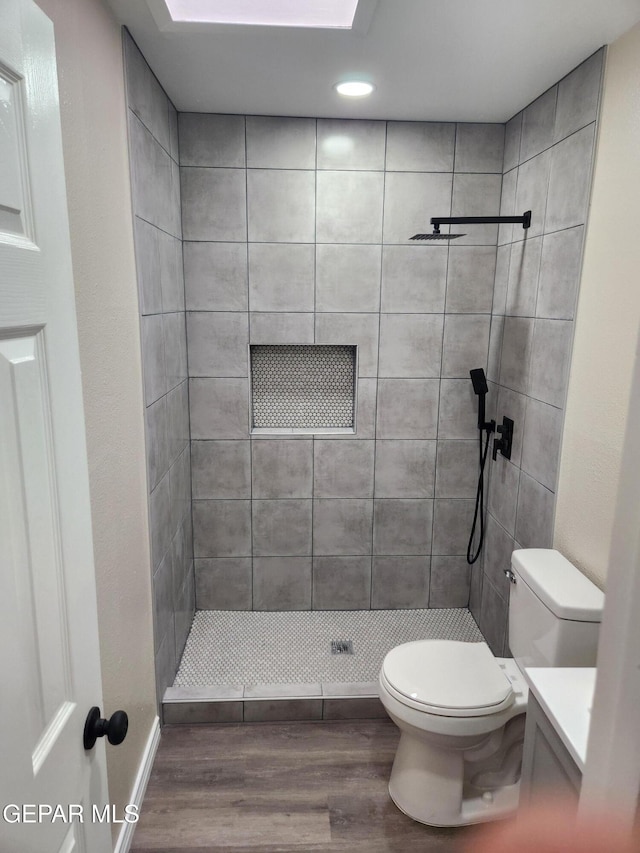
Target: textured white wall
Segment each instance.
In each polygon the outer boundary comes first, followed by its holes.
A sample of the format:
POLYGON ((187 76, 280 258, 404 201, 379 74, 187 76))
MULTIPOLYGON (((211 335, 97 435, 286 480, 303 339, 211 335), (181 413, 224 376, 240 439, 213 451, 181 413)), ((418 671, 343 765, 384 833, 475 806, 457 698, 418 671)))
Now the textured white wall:
POLYGON ((633 366, 640 325, 640 240, 638 236, 638 204, 640 189, 640 25, 636 26, 608 48, 598 146, 578 310, 562 450, 554 539, 554 545, 601 586, 605 582, 616 498, 623 461, 622 452, 633 366))
POLYGON ((148 735, 156 715, 147 509, 141 368, 136 277, 132 228, 121 37, 120 27, 100 0, 39 0, 39 5, 54 22, 61 104, 62 124, 88 448, 104 700, 103 711, 108 715, 121 707, 130 714, 128 739, 119 748, 107 748, 110 797, 120 810, 129 798, 148 735))

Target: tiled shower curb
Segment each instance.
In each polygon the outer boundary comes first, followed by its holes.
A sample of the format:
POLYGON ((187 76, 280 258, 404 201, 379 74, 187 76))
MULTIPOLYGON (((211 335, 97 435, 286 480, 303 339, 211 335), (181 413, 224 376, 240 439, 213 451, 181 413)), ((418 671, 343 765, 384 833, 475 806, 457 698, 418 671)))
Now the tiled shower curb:
POLYGON ((163 696, 163 722, 169 725, 208 723, 322 720, 369 719, 385 717, 386 713, 378 697, 378 686, 376 682, 327 682, 323 683, 218 685, 194 687, 169 687, 163 696))

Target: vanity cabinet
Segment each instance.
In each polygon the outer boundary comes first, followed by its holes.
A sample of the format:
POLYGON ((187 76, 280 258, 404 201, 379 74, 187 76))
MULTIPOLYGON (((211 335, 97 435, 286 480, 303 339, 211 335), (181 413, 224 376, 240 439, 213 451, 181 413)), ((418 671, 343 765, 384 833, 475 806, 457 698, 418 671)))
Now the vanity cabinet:
POLYGON ((569 809, 574 806, 577 811, 582 774, 573 758, 550 722, 546 714, 534 694, 530 690, 526 721, 520 796, 520 807, 525 808, 543 800, 562 798, 569 809))

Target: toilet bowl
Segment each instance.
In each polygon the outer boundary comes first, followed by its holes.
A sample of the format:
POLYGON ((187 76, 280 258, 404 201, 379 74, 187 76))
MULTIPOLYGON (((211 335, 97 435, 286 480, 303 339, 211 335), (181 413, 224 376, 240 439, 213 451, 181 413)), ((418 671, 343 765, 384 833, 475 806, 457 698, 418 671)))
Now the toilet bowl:
POLYGON ((454 826, 497 818, 512 811, 517 805, 522 740, 528 689, 513 659, 495 659, 486 643, 427 640, 404 644, 395 648, 386 656, 379 678, 380 698, 388 714, 402 732, 389 783, 389 793, 396 805, 413 820, 437 826, 454 826))
POLYGON ((384 658, 379 678, 379 697, 401 734, 389 782, 389 793, 396 806, 413 819, 433 826, 456 826, 502 818, 517 809, 528 690, 523 673, 525 666, 594 666, 599 626, 604 600, 603 594, 558 552, 547 548, 513 551, 510 569, 504 570, 511 581, 509 607, 509 644, 515 658, 495 658, 487 643, 471 643, 446 640, 420 640, 395 647, 384 658))

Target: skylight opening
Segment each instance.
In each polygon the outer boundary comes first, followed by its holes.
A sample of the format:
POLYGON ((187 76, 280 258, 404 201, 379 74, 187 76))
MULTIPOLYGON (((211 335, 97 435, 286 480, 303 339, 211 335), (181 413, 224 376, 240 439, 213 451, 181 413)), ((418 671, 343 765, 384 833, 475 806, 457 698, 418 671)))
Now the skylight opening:
POLYGON ((352 29, 359 0, 164 0, 173 21, 177 23, 200 23, 259 26, 352 29))

